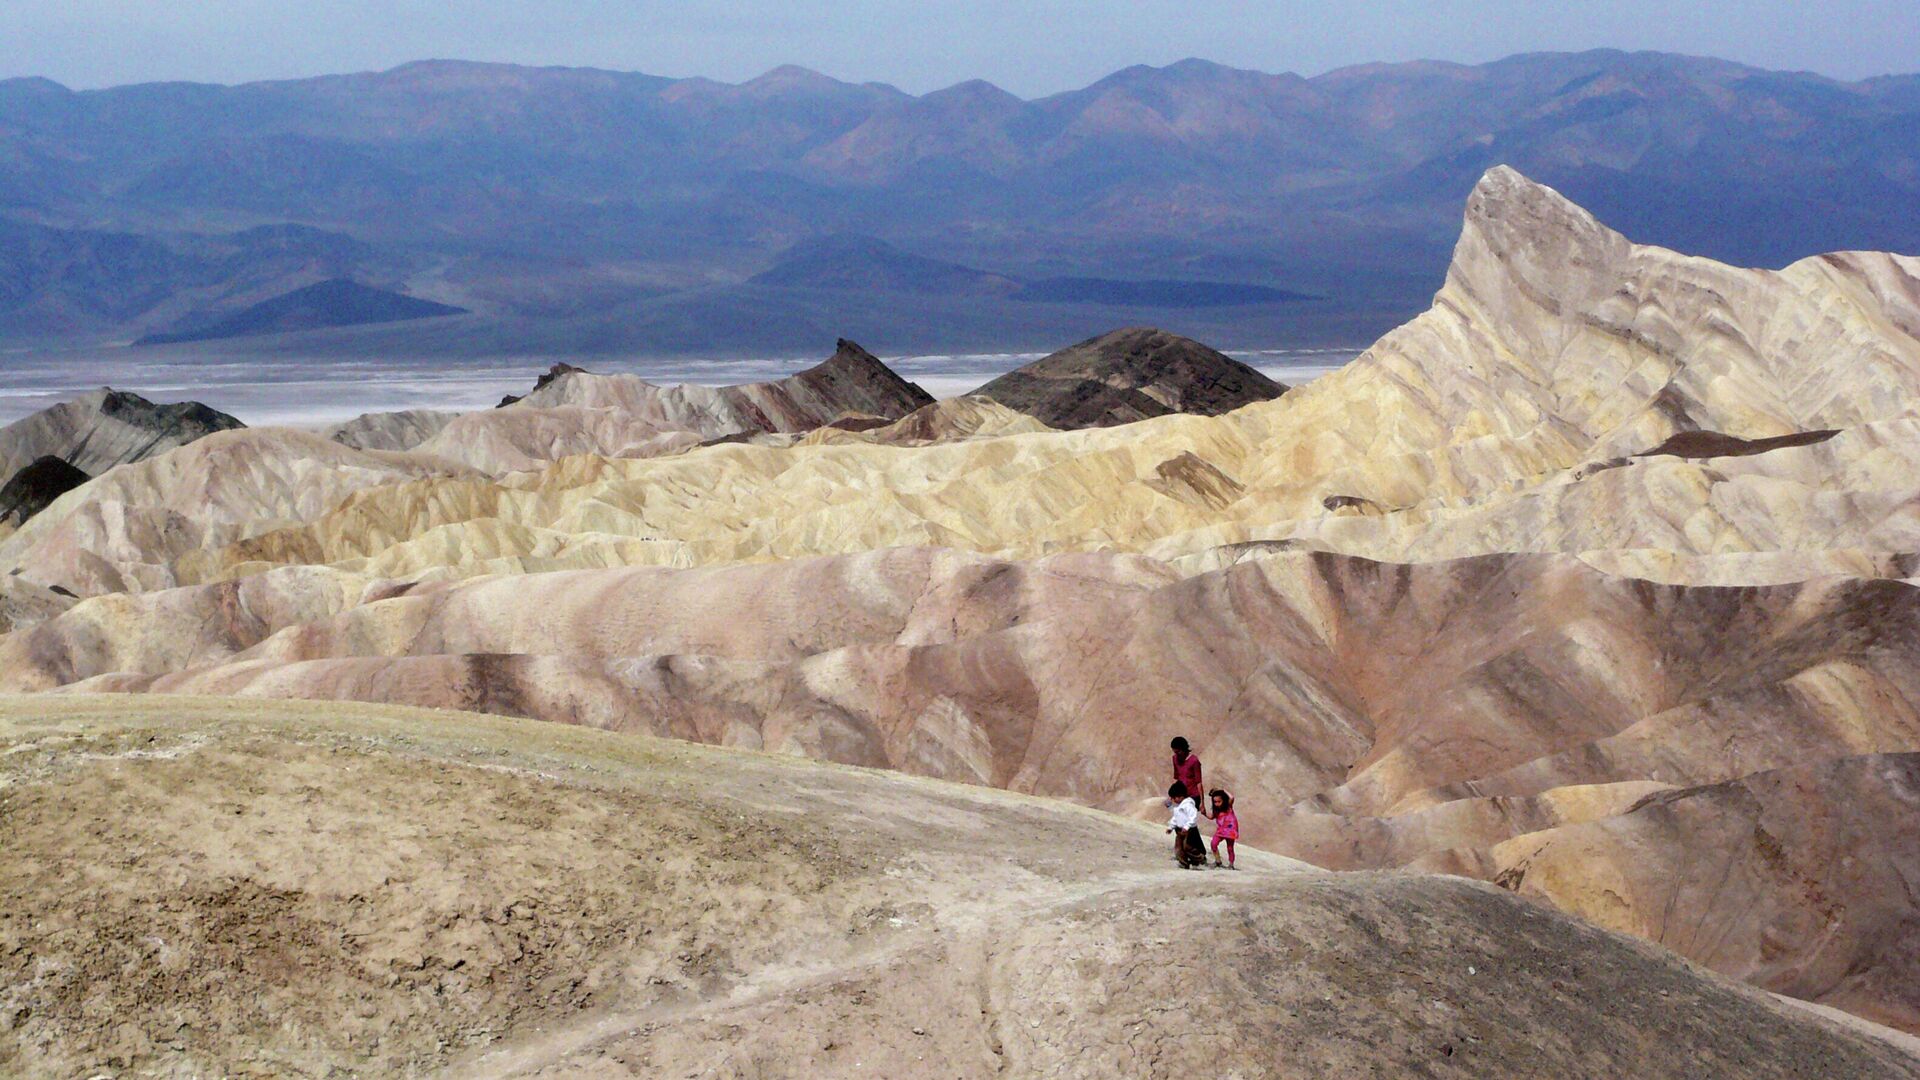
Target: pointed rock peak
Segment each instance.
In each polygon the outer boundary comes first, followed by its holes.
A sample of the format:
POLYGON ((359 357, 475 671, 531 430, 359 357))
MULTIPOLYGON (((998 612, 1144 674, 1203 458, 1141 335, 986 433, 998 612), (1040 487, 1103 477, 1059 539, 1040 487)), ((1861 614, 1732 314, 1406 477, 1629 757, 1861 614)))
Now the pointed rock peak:
POLYGON ((1564 301, 1600 285, 1608 267, 1627 255, 1633 245, 1558 192, 1504 165, 1488 170, 1468 197, 1464 225, 1449 272, 1449 281, 1475 292, 1493 288, 1500 279, 1513 279, 1537 297, 1556 297, 1564 301))
POLYGON ((584 374, 588 373, 586 369, 564 362, 555 362, 549 370, 537 379, 536 388, 563 376, 577 373, 584 374))
POLYGON ((68 404, 83 406, 98 412, 110 412, 116 409, 137 406, 152 407, 153 403, 135 392, 119 390, 103 385, 73 399, 68 404))
POLYGON ((819 368, 829 368, 850 371, 858 371, 885 372, 889 375, 895 375, 884 363, 857 343, 845 338, 837 339, 835 351, 819 368))
POLYGON ((1476 184, 1468 199, 1466 213, 1468 227, 1478 225, 1504 231, 1523 229, 1531 233, 1590 234, 1597 232, 1616 236, 1588 212, 1552 188, 1532 180, 1504 163, 1488 170, 1476 184))
POLYGON ((933 402, 933 398, 917 385, 907 380, 857 343, 841 337, 831 358, 793 377, 804 383, 836 386, 836 400, 844 399, 844 403, 873 400, 886 402, 892 411, 876 408, 865 409, 875 415, 896 417, 933 402))
POLYGON ((151 407, 153 403, 139 394, 129 391, 115 390, 109 387, 103 387, 99 390, 101 407, 107 411, 138 407, 151 407))
POLYGON ((1532 180, 1510 165, 1500 164, 1488 169, 1476 184, 1470 200, 1494 203, 1523 202, 1543 202, 1555 204, 1574 214, 1586 216, 1584 211, 1551 187, 1532 180))

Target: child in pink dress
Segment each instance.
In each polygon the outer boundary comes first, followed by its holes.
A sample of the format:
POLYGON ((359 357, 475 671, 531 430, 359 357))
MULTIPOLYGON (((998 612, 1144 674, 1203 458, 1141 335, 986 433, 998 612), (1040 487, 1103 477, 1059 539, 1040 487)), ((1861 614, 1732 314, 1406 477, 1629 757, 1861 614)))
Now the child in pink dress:
POLYGON ((1234 863, 1234 848, 1238 833, 1237 816, 1233 809, 1233 799, 1229 793, 1221 789, 1212 789, 1210 799, 1215 827, 1211 847, 1214 867, 1222 866, 1220 858, 1220 845, 1225 842, 1227 853, 1225 866, 1229 869, 1237 869, 1234 863))

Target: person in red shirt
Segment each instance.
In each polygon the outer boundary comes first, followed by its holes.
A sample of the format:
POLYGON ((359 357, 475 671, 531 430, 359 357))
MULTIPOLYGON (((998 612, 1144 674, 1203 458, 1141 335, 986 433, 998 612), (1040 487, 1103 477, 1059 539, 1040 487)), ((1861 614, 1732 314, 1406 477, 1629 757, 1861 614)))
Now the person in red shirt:
POLYGON ((1191 750, 1188 741, 1183 737, 1175 736, 1171 742, 1174 781, 1181 783, 1189 793, 1204 793, 1195 799, 1203 815, 1207 814, 1204 795, 1207 790, 1204 785, 1201 761, 1191 750))

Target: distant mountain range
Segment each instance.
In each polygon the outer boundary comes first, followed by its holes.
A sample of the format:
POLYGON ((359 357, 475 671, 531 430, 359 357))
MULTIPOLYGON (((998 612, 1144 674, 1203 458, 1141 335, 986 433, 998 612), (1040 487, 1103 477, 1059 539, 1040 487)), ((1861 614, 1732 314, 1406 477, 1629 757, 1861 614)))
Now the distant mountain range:
POLYGON ((225 87, 171 83, 75 92, 43 79, 0 80, 0 345, 98 345, 215 324, 266 300, 337 277, 471 312, 449 319, 268 334, 245 347, 320 352, 766 352, 851 335, 884 350, 1032 345, 1144 321, 1237 347, 1363 341, 1425 305, 1445 265, 1460 201, 1486 167, 1509 162, 1590 207, 1634 238, 1746 264, 1776 265, 1822 249, 1920 250, 1920 75, 1847 82, 1686 56, 1600 52, 1523 55, 1479 66, 1427 62, 1353 67, 1311 78, 1238 70, 1197 60, 1122 70, 1085 88, 1028 102, 977 80, 920 96, 785 66, 741 85, 608 71, 426 61, 383 72, 225 87))

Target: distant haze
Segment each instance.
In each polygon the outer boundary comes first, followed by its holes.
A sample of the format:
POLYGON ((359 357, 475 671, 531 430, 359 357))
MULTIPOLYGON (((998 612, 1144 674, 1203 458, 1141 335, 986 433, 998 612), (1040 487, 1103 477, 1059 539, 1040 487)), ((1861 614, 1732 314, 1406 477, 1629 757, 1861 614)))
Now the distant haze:
POLYGON ((472 0, 458 5, 418 0, 205 1, 168 6, 137 0, 9 0, 0 7, 0 76, 40 75, 81 89, 156 80, 235 82, 386 68, 423 57, 602 67, 742 82, 784 63, 799 63, 848 81, 885 81, 917 94, 979 77, 1026 97, 1075 88, 1119 67, 1199 56, 1232 66, 1312 74, 1359 62, 1435 59, 1477 63, 1518 52, 1606 47, 1713 55, 1759 66, 1853 78, 1912 70, 1920 37, 1920 5, 1911 0, 1725 0, 1542 4, 1529 0, 1347 3, 1225 0, 1195 5, 1146 0, 1070 3, 1063 0, 837 0, 691 0, 675 3, 623 0, 472 0))
MULTIPOLYGON (((1920 250, 1920 74, 1845 82, 1669 52, 1527 53, 1483 64, 1379 63, 1308 78, 1196 60, 1120 68, 1073 90, 1029 101, 978 80, 919 95, 785 65, 740 84, 621 71, 450 61, 414 61, 386 71, 229 86, 161 82, 79 92, 39 78, 0 81, 0 350, 133 350, 175 357, 478 359, 571 356, 713 359, 819 355, 843 336, 884 355, 1045 351, 1123 326, 1154 326, 1228 349, 1358 348, 1424 307, 1440 283, 1468 192, 1486 169, 1505 164, 1559 190, 1636 240, 1747 265, 1776 266, 1832 249, 1920 250)), ((68 362, 32 351, 0 355, 0 368, 68 362)), ((848 50, 842 62, 883 58, 885 50, 848 50)), ((369 39, 403 40, 406 19, 369 39)))

